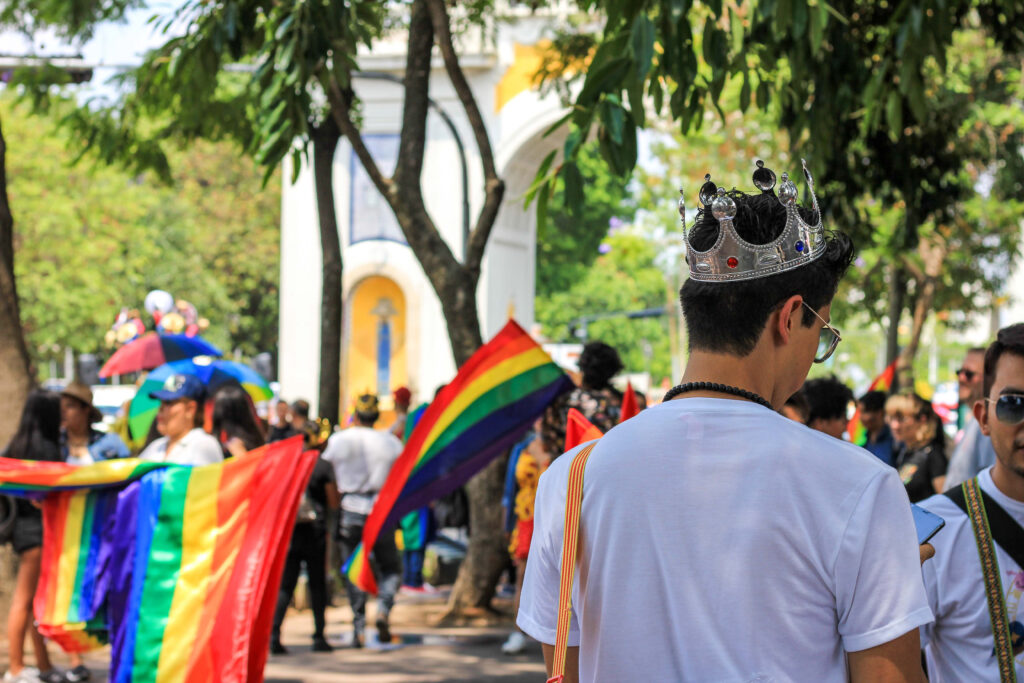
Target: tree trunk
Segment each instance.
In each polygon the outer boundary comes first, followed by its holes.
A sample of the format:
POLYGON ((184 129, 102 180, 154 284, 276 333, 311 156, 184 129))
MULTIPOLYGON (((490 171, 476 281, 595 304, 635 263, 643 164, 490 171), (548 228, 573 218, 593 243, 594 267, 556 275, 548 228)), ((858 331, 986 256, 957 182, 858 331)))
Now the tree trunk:
POLYGON ((333 162, 337 145, 341 135, 336 123, 328 117, 324 122, 311 128, 311 138, 313 145, 313 167, 322 254, 321 332, 320 339, 319 415, 329 420, 332 427, 338 423, 340 415, 341 342, 342 330, 342 280, 343 264, 333 190, 333 162))
POLYGON ((924 326, 932 310, 941 276, 943 263, 947 254, 947 243, 938 233, 922 238, 918 244, 917 251, 923 265, 923 270, 915 268, 911 270, 915 285, 916 299, 914 304, 911 334, 907 344, 901 352, 897 366, 897 376, 902 371, 901 383, 908 388, 913 388, 913 363, 920 346, 920 341, 924 326))
MULTIPOLYGON (((459 367, 482 345, 476 294, 483 255, 504 194, 504 184, 497 174, 484 120, 466 78, 458 63, 445 3, 437 0, 415 0, 410 7, 401 132, 398 158, 393 178, 384 177, 366 146, 350 109, 354 97, 346 78, 344 91, 335 76, 325 71, 323 83, 331 108, 331 114, 373 183, 393 211, 407 241, 439 299, 446 322, 454 360, 459 367), (466 114, 480 154, 485 190, 484 201, 466 246, 464 262, 458 262, 428 213, 423 199, 422 178, 432 54, 436 40, 448 74, 466 114)), ((501 569, 506 561, 499 503, 503 485, 503 471, 499 460, 482 470, 467 486, 472 528, 467 558, 462 565, 451 597, 449 617, 456 616, 471 607, 488 607, 501 569)))
MULTIPOLYGON (((889 266, 889 327, 887 331, 886 362, 887 367, 897 360, 899 353, 898 336, 899 324, 904 305, 904 275, 899 264, 895 262, 889 266)), ((900 374, 897 370, 893 377, 893 383, 889 391, 895 393, 900 385, 900 374)))
MULTIPOLYGON (((0 389, 0 452, 4 448, 16 429, 25 399, 32 384, 29 359, 22 331, 14 270, 13 217, 9 205, 6 184, 6 145, 0 125, 0 389)), ((0 616, 7 616, 15 578, 15 559, 9 544, 0 547, 0 616)))

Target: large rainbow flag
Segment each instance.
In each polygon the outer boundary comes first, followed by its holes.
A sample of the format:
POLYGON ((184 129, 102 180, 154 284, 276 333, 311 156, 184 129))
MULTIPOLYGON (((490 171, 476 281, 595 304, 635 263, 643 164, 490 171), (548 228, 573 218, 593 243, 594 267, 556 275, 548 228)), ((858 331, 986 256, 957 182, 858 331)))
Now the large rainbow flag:
MULTIPOLYGON (((868 437, 867 433, 860 418, 860 410, 858 405, 853 416, 848 423, 847 430, 852 443, 856 444, 863 447, 867 443, 868 437)), ((888 366, 876 377, 868 387, 867 391, 872 391, 877 390, 887 392, 891 389, 895 375, 896 361, 888 366)))
POLYGON ((571 380, 518 324, 510 320, 502 330, 470 358, 424 412, 391 470, 365 525, 362 543, 349 559, 343 570, 348 578, 363 590, 375 594, 377 587, 367 555, 382 530, 394 525, 407 513, 458 488, 493 459, 512 446, 558 395, 572 387, 571 380))
POLYGON ((85 651, 109 641, 112 646, 110 682, 253 682, 262 680, 279 580, 297 507, 318 453, 302 451, 302 437, 294 437, 213 466, 191 467, 126 459, 79 467, 64 464, 0 459, 0 490, 35 497, 50 493, 43 501, 44 535, 42 570, 33 610, 41 631, 69 651, 85 651))

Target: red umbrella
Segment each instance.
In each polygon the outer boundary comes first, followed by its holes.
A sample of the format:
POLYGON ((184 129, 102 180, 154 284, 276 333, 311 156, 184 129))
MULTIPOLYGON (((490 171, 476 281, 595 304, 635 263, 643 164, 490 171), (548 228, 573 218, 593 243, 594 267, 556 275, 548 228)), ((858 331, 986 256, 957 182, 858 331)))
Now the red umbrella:
POLYGON ((221 356, 222 352, 214 346, 200 337, 189 337, 185 335, 161 335, 154 332, 150 332, 118 349, 104 365, 99 372, 100 378, 152 369, 169 362, 188 359, 198 356, 221 356))

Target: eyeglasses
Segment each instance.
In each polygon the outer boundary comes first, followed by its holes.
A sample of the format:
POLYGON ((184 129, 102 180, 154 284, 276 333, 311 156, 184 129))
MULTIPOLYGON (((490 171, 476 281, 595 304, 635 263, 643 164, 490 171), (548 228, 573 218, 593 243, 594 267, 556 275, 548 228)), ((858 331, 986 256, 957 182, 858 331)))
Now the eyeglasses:
POLYGON ((1001 422, 1008 425, 1015 425, 1024 422, 1024 394, 1005 394, 995 400, 986 398, 987 402, 995 404, 995 414, 997 419, 1001 422))
POLYGON ((814 359, 814 363, 823 363, 833 354, 838 344, 842 339, 839 331, 822 318, 818 313, 805 302, 802 302, 804 306, 814 314, 824 325, 820 332, 819 338, 819 342, 816 355, 814 359))
POLYGON ((955 372, 959 376, 963 376, 966 382, 971 382, 978 373, 974 371, 964 368, 960 368, 955 372))

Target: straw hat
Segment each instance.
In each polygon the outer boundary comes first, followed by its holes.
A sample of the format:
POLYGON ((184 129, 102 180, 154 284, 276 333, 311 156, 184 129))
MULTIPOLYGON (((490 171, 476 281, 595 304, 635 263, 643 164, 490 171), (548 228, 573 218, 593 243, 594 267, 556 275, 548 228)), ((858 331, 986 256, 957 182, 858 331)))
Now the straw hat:
POLYGON ((79 381, 74 381, 67 386, 61 393, 61 395, 76 399, 90 408, 89 420, 90 424, 96 423, 102 421, 102 413, 93 404, 93 395, 89 386, 79 381))

